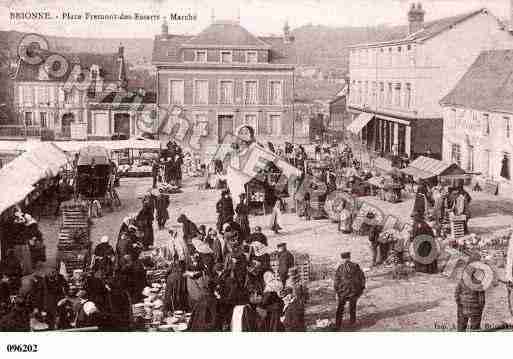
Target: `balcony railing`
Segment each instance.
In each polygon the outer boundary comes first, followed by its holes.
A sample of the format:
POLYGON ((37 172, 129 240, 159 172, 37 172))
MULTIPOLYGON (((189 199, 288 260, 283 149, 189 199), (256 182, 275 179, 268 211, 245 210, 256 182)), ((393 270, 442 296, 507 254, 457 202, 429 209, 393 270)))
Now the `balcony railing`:
POLYGON ((0 125, 0 138, 9 139, 16 139, 39 138, 43 140, 63 139, 67 139, 71 138, 71 126, 63 126, 57 130, 55 130, 39 126, 8 125, 0 125))

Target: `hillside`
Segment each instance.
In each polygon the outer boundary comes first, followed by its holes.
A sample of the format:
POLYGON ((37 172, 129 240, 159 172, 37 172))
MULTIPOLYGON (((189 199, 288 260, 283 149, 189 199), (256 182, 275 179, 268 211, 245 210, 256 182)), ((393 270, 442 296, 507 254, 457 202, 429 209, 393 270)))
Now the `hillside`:
MULTIPOLYGON (((332 27, 320 25, 305 25, 293 30, 297 49, 297 62, 301 65, 313 65, 321 67, 324 71, 336 69, 341 70, 346 70, 348 66, 348 46, 363 42, 384 41, 405 33, 406 27, 402 26, 398 27, 381 26, 373 27, 332 27)), ((153 43, 152 39, 98 39, 74 38, 47 36, 48 40, 52 49, 64 52, 95 52, 102 53, 115 52, 120 44, 124 44, 127 60, 132 63, 147 63, 151 62, 151 56, 153 43)), ((11 52, 15 53, 17 44, 22 37, 23 33, 12 31, 10 32, 0 32, 0 37, 7 38, 11 52)))

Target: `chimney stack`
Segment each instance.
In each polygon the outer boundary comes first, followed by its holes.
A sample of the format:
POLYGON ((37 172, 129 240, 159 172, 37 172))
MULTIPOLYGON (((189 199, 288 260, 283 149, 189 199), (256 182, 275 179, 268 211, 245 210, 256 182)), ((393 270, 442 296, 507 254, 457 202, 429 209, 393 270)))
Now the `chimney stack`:
POLYGON ((425 12, 422 7, 421 3, 416 4, 412 2, 410 9, 408 13, 409 30, 409 34, 411 34, 417 32, 423 28, 424 24, 424 18, 425 12))
POLYGON ((167 37, 169 33, 168 32, 168 25, 166 20, 165 19, 161 26, 161 34, 163 37, 167 37))
POLYGON ((285 43, 289 43, 293 41, 294 39, 295 38, 291 35, 290 28, 290 27, 287 20, 285 23, 283 29, 283 35, 284 41, 285 43))

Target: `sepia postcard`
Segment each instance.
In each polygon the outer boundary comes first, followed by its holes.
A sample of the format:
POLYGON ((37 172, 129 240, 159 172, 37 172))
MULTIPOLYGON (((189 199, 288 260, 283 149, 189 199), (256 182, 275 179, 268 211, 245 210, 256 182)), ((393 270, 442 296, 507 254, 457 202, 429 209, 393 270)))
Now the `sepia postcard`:
POLYGON ((0 331, 4 332, 0 352, 41 352, 45 342, 39 333, 75 332, 79 340, 97 332, 156 333, 192 332, 311 332, 429 332, 505 332, 513 326, 513 0, 231 0, 219 2, 208 0, 89 0, 1 0, 0 5, 0 331), (11 332, 34 332, 24 340, 8 341, 11 332))

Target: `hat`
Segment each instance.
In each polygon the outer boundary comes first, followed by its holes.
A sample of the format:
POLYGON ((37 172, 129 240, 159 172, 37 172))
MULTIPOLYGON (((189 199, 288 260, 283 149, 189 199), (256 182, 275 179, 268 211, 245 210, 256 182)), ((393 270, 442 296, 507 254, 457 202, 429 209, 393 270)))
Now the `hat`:
POLYGON ((263 229, 259 226, 255 226, 254 229, 255 232, 261 232, 262 230, 263 229))
POLYGON ((277 248, 284 247, 286 247, 286 243, 284 242, 280 242, 282 243, 277 244, 277 248))
POLYGON ((24 216, 26 223, 27 226, 38 222, 28 213, 24 215, 24 216))
POLYGON ((224 231, 225 231, 229 228, 231 228, 230 224, 228 223, 224 223, 222 228, 223 230, 224 231))
POLYGON ((151 288, 149 287, 145 287, 142 292, 142 295, 146 297, 149 297, 151 293, 151 288))
POLYGON ((85 303, 84 302, 83 309, 84 313, 89 316, 90 315, 98 311, 98 310, 94 302, 89 301, 85 303))
POLYGON ((349 252, 342 252, 341 255, 340 255, 342 259, 350 259, 351 255, 351 253, 349 252))
POLYGON ((181 215, 177 218, 177 222, 179 223, 182 223, 187 217, 186 218, 185 214, 179 214, 181 215))
POLYGON ((226 189, 222 191, 221 194, 222 196, 230 194, 230 191, 226 189))
POLYGON ((198 239, 192 239, 192 243, 198 253, 204 254, 208 254, 213 253, 213 250, 204 242, 198 239))
POLYGON ((370 219, 374 219, 376 216, 373 212, 369 212, 366 214, 366 218, 370 219))
POLYGON ((100 242, 101 243, 108 243, 109 241, 109 237, 106 235, 105 235, 101 237, 100 242))

